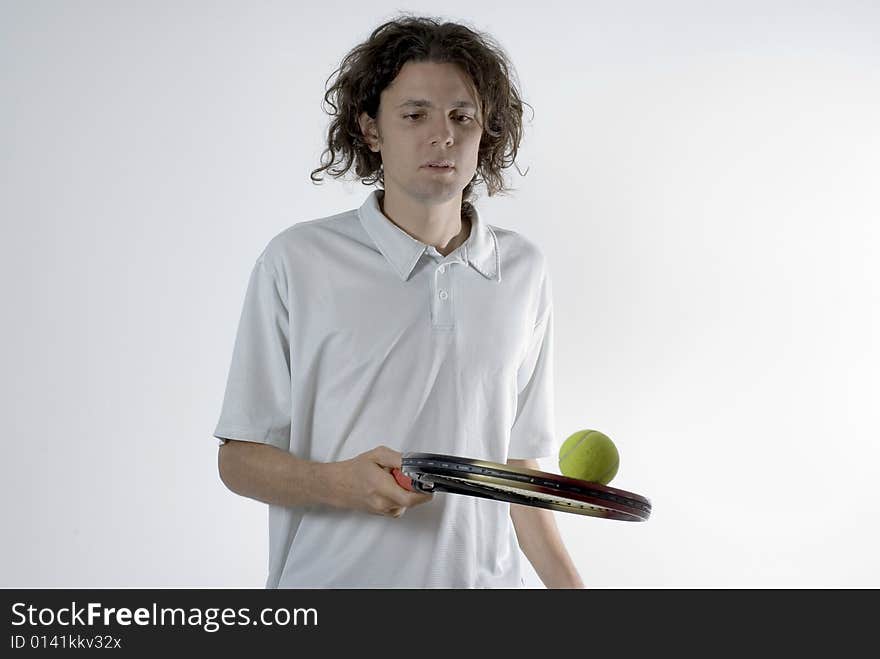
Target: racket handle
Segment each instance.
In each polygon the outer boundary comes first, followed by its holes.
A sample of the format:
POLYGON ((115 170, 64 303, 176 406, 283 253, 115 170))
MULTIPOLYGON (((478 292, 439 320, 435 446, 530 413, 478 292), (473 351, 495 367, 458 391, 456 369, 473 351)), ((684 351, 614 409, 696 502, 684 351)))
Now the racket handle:
POLYGON ((412 483, 412 479, 404 475, 400 469, 393 467, 392 470, 392 474, 397 482, 401 487, 410 491, 416 491, 412 483))

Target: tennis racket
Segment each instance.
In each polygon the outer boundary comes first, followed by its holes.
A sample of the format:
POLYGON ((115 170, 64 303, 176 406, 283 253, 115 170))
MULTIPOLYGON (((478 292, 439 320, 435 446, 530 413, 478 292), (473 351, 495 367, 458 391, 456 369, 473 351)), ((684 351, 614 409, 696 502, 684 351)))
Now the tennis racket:
POLYGON ((394 470, 395 479, 404 487, 411 484, 411 489, 425 493, 442 492, 479 497, 564 512, 624 521, 646 521, 651 515, 651 502, 643 496, 597 483, 572 478, 548 472, 456 456, 428 453, 405 453, 402 457, 402 470, 394 470))

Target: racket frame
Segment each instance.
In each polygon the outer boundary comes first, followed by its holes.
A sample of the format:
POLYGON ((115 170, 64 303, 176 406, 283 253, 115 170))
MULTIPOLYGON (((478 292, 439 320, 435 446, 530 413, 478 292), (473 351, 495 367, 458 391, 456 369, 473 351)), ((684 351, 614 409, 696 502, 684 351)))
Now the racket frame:
POLYGON ((474 496, 559 511, 625 521, 646 521, 651 513, 651 503, 647 498, 618 488, 533 469, 449 455, 410 452, 403 455, 402 472, 413 480, 413 487, 422 492, 444 492, 474 496), (545 499, 538 495, 554 498, 545 499))

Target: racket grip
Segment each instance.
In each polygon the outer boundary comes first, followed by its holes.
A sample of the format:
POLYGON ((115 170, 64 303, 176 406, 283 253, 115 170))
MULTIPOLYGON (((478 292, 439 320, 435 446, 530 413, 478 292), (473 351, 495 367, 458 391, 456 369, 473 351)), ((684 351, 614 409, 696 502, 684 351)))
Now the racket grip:
POLYGON ((410 491, 416 491, 412 484, 412 479, 404 475, 400 469, 393 467, 392 470, 392 474, 397 482, 401 487, 410 491))

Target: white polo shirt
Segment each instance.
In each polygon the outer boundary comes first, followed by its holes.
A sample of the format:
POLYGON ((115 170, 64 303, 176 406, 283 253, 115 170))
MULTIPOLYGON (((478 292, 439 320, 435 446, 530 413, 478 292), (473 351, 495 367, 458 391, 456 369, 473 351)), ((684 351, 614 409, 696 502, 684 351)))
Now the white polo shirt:
MULTIPOLYGON (((535 244, 516 232, 490 225, 476 212, 467 241, 445 257, 396 226, 380 211, 381 190, 374 190, 359 209, 293 225, 273 238, 258 258, 250 274, 220 417, 212 436, 270 444, 307 460, 325 462, 345 460, 383 444, 396 450, 448 454, 496 462, 550 456, 556 452, 553 399, 553 320, 551 284, 543 254, 535 244)), ((430 502, 410 508, 399 519, 320 505, 292 507, 269 505, 269 558, 267 588, 517 588, 523 585, 518 544, 506 502, 438 492, 430 502)))

